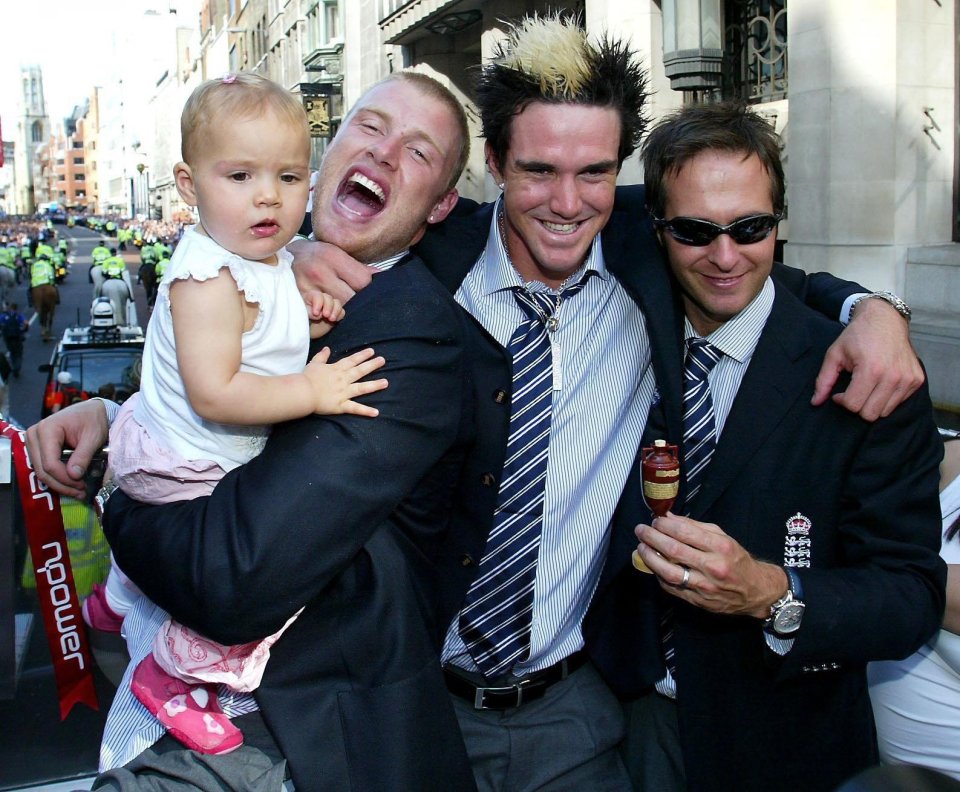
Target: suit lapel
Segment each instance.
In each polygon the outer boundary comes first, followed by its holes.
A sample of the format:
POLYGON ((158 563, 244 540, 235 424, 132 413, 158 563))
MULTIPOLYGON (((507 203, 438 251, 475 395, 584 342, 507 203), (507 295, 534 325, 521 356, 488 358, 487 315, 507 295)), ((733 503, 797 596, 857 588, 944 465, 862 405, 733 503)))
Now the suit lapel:
MULTIPOLYGON (((682 410, 683 314, 664 255, 657 242, 649 215, 645 209, 643 187, 618 188, 615 208, 601 236, 605 264, 640 308, 643 314, 651 346, 652 359, 660 399, 651 409, 641 446, 660 438, 679 444, 682 437, 682 410)), ((608 550, 608 561, 598 586, 598 593, 630 563, 630 556, 637 543, 632 530, 636 523, 650 519, 643 499, 639 450, 618 505, 608 550)))
POLYGON ((734 484, 757 449, 765 443, 798 399, 809 399, 812 394, 814 376, 821 361, 812 359, 810 337, 797 312, 804 310, 795 299, 777 288, 774 304, 751 361, 736 396, 713 457, 704 475, 703 485, 687 512, 696 520, 706 513, 727 488, 734 484))
POLYGON ((414 248, 414 252, 422 258, 433 275, 452 293, 456 293, 467 274, 476 263, 487 242, 494 204, 479 205, 461 197, 452 213, 441 223, 429 226, 426 234, 414 248))
POLYGON ((642 187, 618 188, 617 203, 601 238, 606 265, 639 306, 643 314, 651 344, 652 360, 666 420, 666 440, 679 444, 682 434, 683 312, 663 252, 657 243, 652 223, 645 209, 642 187))

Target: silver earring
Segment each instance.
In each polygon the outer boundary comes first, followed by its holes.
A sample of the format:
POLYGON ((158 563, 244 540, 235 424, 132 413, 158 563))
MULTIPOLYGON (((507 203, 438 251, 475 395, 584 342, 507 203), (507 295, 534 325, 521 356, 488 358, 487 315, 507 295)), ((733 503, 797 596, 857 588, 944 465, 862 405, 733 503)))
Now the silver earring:
POLYGON ((505 184, 504 182, 499 182, 498 185, 497 185, 500 190, 503 191, 505 184))

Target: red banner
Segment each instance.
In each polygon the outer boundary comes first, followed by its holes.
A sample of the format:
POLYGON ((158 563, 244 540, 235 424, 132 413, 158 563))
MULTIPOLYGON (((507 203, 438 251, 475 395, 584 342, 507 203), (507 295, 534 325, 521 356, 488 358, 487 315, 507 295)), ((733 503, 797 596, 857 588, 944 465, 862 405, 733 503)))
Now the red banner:
POLYGON ((92 662, 71 566, 59 499, 35 474, 26 451, 23 433, 0 420, 0 434, 11 439, 13 458, 32 560, 35 571, 37 591, 56 679, 62 721, 77 703, 82 703, 99 710, 92 672, 92 662))

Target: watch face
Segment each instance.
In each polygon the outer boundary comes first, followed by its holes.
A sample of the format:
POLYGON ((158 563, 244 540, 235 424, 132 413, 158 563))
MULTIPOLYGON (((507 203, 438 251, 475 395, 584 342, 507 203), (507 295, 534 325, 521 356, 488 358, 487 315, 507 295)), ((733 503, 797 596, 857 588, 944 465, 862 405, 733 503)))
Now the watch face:
POLYGON ((798 630, 802 619, 804 608, 804 603, 793 601, 785 604, 779 609, 773 618, 773 629, 778 634, 784 635, 791 634, 798 630))

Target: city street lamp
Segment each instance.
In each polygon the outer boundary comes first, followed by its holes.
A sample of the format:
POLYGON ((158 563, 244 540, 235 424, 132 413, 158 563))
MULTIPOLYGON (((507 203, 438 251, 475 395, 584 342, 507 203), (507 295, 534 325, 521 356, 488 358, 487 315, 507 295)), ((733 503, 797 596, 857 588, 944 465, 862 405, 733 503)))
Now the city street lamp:
POLYGON ((672 89, 685 91, 714 89, 721 86, 723 54, 723 5, 721 0, 663 0, 662 7, 663 39, 663 59, 666 76, 670 79, 672 89))
POLYGON ((148 166, 142 162, 135 165, 139 175, 138 179, 137 204, 135 215, 142 214, 148 217, 150 216, 149 198, 149 171, 148 166))

